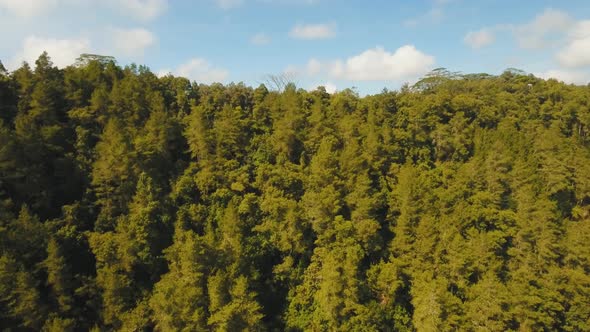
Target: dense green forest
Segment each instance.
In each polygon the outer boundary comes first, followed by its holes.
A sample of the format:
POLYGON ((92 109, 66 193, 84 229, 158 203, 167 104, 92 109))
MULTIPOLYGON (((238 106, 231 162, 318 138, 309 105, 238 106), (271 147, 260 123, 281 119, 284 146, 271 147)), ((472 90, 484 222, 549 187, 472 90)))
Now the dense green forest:
POLYGON ((288 84, 282 90, 233 84, 202 85, 171 75, 159 78, 143 66, 120 67, 109 57, 83 57, 74 65, 59 70, 45 53, 34 63, 10 72, 0 68, 0 326, 8 331, 423 331, 590 331, 590 86, 573 86, 508 69, 500 76, 434 71, 412 86, 363 97, 349 89, 329 95, 322 87, 310 92, 288 84))

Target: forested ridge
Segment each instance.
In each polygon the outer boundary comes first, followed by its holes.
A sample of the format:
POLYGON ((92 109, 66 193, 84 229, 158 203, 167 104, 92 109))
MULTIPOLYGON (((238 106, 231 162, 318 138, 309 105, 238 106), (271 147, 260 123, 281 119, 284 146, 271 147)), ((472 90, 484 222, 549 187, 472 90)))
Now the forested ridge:
POLYGON ((181 77, 158 77, 143 66, 120 67, 109 57, 86 57, 68 68, 56 69, 45 52, 36 62, 9 73, 0 65, 0 326, 7 331, 433 331, 590 331, 590 86, 573 86, 508 69, 500 75, 456 74, 439 68, 414 85, 363 97, 349 89, 329 95, 323 87, 309 92, 289 84, 279 91, 263 85, 253 88, 240 84, 198 84, 181 77))

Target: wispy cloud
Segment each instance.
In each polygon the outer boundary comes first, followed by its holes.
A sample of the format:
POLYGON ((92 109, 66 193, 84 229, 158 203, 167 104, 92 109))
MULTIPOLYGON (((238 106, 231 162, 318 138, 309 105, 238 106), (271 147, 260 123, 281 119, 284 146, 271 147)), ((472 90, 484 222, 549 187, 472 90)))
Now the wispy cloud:
POLYGON ((155 44, 156 38, 151 32, 145 29, 141 28, 128 29, 112 28, 111 33, 114 48, 117 53, 121 53, 127 56, 142 56, 147 48, 155 44))
POLYGON ((437 6, 432 8, 427 12, 423 15, 405 20, 403 23, 406 27, 415 27, 425 22, 436 23, 441 22, 445 15, 444 11, 441 7, 437 6))
POLYGON ((497 24, 493 26, 484 27, 479 30, 467 33, 464 40, 470 47, 477 48, 486 46, 494 42, 496 34, 503 33, 510 33, 516 41, 518 46, 523 49, 536 50, 558 45, 563 42, 563 38, 577 22, 565 12, 549 8, 536 16, 530 21, 521 24, 505 23, 497 24))
POLYGON ((476 31, 472 31, 468 32, 464 38, 464 42, 472 48, 477 49, 487 46, 495 42, 495 34, 492 29, 487 29, 486 28, 476 31))
POLYGON ((544 48, 553 44, 560 39, 562 35, 570 29, 576 21, 566 13, 561 11, 549 8, 542 13, 536 16, 532 21, 522 24, 513 26, 513 33, 520 47, 527 49, 537 49, 544 48))
POLYGON ((291 38, 311 40, 316 39, 326 39, 334 37, 336 34, 336 23, 321 23, 319 24, 298 24, 291 29, 290 34, 291 38))
POLYGON ((320 0, 213 0, 216 5, 220 8, 226 10, 234 9, 242 6, 248 3, 260 3, 265 4, 288 5, 312 5, 320 2, 320 0))
POLYGON ((20 17, 32 17, 46 13, 48 10, 53 9, 59 4, 59 0, 0 0, 0 9, 4 9, 11 13, 20 17))
POLYGON ((322 0, 258 0, 258 2, 271 4, 292 5, 311 5, 319 3, 322 0))
POLYGON ((250 42, 255 45, 266 45, 270 43, 271 42, 271 38, 267 35, 264 33, 258 33, 256 34, 250 38, 250 42))
POLYGON ((429 23, 438 23, 442 21, 446 15, 445 8, 447 5, 456 0, 433 0, 430 8, 426 12, 421 15, 407 19, 402 23, 407 27, 413 28, 422 24, 429 23))
POLYGON ((174 74, 174 75, 188 78, 199 83, 204 83, 223 82, 229 77, 229 72, 225 69, 212 66, 205 58, 193 58, 180 65, 174 70, 163 69, 158 72, 158 76, 164 76, 170 73, 174 74))
POLYGON ((512 36, 520 49, 538 52, 543 49, 549 49, 550 55, 552 51, 556 62, 555 68, 540 72, 536 75, 544 78, 555 78, 568 83, 584 83, 588 82, 590 75, 587 70, 578 70, 590 68, 590 20, 578 21, 566 12, 551 8, 547 8, 530 20, 520 24, 500 24, 467 33, 464 40, 471 48, 478 48, 486 46, 494 42, 496 34, 504 33, 512 36))
POLYGON ((14 15, 21 17, 28 18, 44 15, 53 10, 62 10, 67 6, 75 6, 86 9, 93 8, 107 7, 120 14, 142 20, 150 20, 159 16, 165 12, 168 6, 168 0, 0 0, 0 9, 3 9, 14 15))
POLYGON ((244 3, 244 0, 214 0, 217 6, 225 10, 236 8, 240 6, 244 3))
POLYGON ((144 20, 150 20, 155 18, 163 14, 167 10, 168 6, 168 0, 108 0, 107 2, 120 13, 125 13, 129 16, 133 16, 139 19, 144 20))

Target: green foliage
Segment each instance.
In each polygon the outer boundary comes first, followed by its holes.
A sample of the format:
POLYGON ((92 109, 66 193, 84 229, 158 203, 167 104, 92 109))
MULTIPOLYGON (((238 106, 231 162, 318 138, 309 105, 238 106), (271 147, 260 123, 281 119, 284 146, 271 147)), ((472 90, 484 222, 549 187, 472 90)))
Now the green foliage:
POLYGON ((510 68, 500 76, 455 73, 439 67, 413 86, 364 97, 349 89, 331 95, 321 88, 309 92, 284 83, 279 92, 237 84, 207 86, 169 75, 159 78, 142 66, 119 67, 111 57, 83 54, 76 65, 63 69, 55 68, 46 53, 40 56, 33 68, 26 64, 10 73, 0 65, 0 326, 6 330, 41 331, 478 331, 590 331, 590 89, 541 79, 510 68))

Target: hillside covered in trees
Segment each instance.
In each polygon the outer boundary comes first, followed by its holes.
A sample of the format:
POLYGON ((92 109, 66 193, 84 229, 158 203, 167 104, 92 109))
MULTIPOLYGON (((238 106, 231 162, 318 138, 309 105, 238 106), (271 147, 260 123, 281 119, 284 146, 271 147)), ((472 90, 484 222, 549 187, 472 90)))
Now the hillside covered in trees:
POLYGON ((57 69, 45 53, 31 66, 25 64, 14 72, 0 71, 0 326, 7 330, 96 331, 586 331, 590 328, 590 88, 541 79, 511 69, 500 75, 458 75, 439 69, 412 86, 363 97, 349 89, 329 95, 322 87, 308 92, 289 84, 281 91, 238 84, 199 85, 181 77, 158 77, 142 66, 118 67, 110 58, 87 59, 64 69, 57 69))

